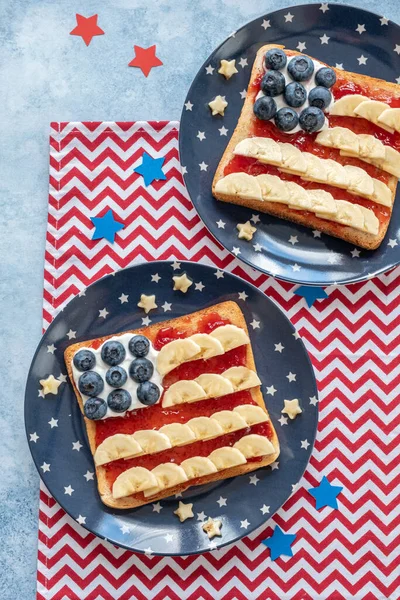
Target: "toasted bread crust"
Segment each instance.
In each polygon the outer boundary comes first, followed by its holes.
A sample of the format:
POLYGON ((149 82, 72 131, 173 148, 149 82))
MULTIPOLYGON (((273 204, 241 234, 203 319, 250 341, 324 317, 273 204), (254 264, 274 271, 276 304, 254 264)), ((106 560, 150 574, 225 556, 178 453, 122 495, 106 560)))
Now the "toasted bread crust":
MULTIPOLYGON (((250 124, 254 118, 252 97, 248 94, 245 100, 237 125, 221 159, 213 179, 212 190, 213 196, 218 200, 243 206, 291 221, 322 232, 370 250, 376 249, 381 243, 386 233, 389 222, 384 223, 380 222, 378 235, 372 235, 334 222, 319 218, 315 214, 294 210, 285 205, 271 202, 246 199, 233 195, 223 194, 216 192, 215 188, 217 181, 224 177, 224 170, 232 159, 234 149, 239 142, 251 136, 250 131, 250 124)), ((381 88, 389 91, 395 97, 400 97, 400 92, 397 85, 389 82, 364 75, 346 72, 346 78, 351 81, 373 89, 377 86, 378 81, 381 88)), ((263 72, 263 59, 265 52, 272 48, 285 48, 281 45, 272 44, 261 47, 258 51, 252 69, 249 85, 263 72)), ((387 184, 392 192, 392 202, 394 201, 397 185, 397 178, 389 175, 387 184)), ((343 77, 343 72, 331 67, 336 73, 343 77)), ((291 55, 304 54, 290 50, 291 55)))
MULTIPOLYGON (((228 478, 246 473, 268 465, 275 461, 279 455, 279 441, 274 428, 271 422, 272 434, 271 442, 277 450, 274 454, 266 457, 263 461, 252 462, 220 472, 170 488, 150 498, 146 498, 141 494, 118 499, 113 499, 112 490, 108 483, 105 467, 96 467, 97 484, 101 500, 108 506, 119 509, 131 509, 152 502, 156 502, 161 499, 183 491, 194 485, 202 485, 210 482, 228 478)), ((234 301, 227 301, 196 312, 186 316, 161 322, 150 326, 128 331, 133 334, 143 334, 153 341, 160 329, 171 326, 179 327, 181 331, 192 331, 201 318, 209 314, 217 312, 222 318, 229 319, 231 323, 240 327, 248 333, 247 324, 239 307, 234 301)), ((89 344, 92 339, 69 346, 65 351, 64 355, 69 378, 73 386, 80 408, 83 414, 83 404, 81 395, 75 384, 72 373, 72 358, 76 351, 89 344)), ((96 449, 96 422, 83 417, 85 422, 90 448, 93 455, 96 449)), ((253 400, 268 414, 260 388, 251 389, 253 400)), ((251 344, 247 345, 246 367, 256 370, 251 344)), ((95 338, 102 343, 114 335, 95 338)))

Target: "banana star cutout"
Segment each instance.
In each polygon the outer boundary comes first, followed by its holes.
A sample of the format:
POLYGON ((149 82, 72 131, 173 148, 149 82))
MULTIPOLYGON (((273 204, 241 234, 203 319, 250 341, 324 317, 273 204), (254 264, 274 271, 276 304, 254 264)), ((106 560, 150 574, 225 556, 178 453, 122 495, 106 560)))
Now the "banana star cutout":
POLYGON ((220 65, 220 69, 219 67, 218 73, 222 74, 226 79, 230 79, 234 74, 239 72, 237 71, 235 64, 235 59, 229 61, 222 59, 220 65))
POLYGON ((222 521, 219 519, 215 519, 213 520, 210 516, 207 521, 203 523, 202 528, 207 534, 209 539, 211 539, 216 536, 220 536, 222 535, 220 529, 222 525, 222 521))
POLYGON ((44 395, 51 394, 57 395, 59 386, 60 386, 62 382, 58 380, 51 374, 45 379, 43 379, 39 381, 40 385, 42 385, 43 389, 43 393, 44 395))
POLYGON ((224 113, 225 109, 228 105, 228 103, 223 96, 219 95, 217 96, 216 96, 214 100, 210 101, 208 105, 212 111, 212 115, 214 116, 220 114, 218 115, 224 116, 224 113))
POLYGON ((297 415, 302 413, 302 409, 300 408, 298 399, 295 399, 291 400, 284 400, 284 409, 282 409, 281 413, 284 413, 288 415, 291 420, 295 419, 297 415))
POLYGON ((244 239, 248 241, 252 240, 253 236, 257 229, 251 225, 250 221, 245 222, 247 223, 239 223, 236 227, 239 232, 238 234, 238 238, 240 239, 244 239))
POLYGON ((193 281, 187 277, 186 273, 181 274, 183 275, 177 276, 173 276, 174 285, 173 290, 178 290, 184 293, 186 293, 189 288, 193 283, 193 281))
POLYGON ((180 521, 180 522, 184 522, 186 519, 193 518, 194 514, 192 510, 193 505, 192 503, 184 504, 183 502, 179 501, 179 508, 173 512, 179 517, 180 521))
POLYGON ((141 294, 140 301, 137 305, 139 308, 143 308, 146 314, 148 314, 152 309, 156 309, 158 306, 155 302, 155 295, 152 295, 148 296, 144 294, 141 294))

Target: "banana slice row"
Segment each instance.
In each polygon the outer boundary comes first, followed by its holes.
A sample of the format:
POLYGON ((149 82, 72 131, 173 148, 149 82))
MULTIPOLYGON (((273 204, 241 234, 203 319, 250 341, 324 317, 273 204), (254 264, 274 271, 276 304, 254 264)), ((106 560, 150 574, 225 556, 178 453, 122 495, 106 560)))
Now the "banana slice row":
POLYGON ((362 117, 380 127, 391 133, 395 131, 400 132, 400 108, 392 108, 386 103, 379 101, 369 99, 368 97, 356 94, 348 94, 333 103, 328 111, 330 115, 341 116, 362 117))
POLYGON ((150 497, 162 491, 193 479, 200 478, 230 468, 246 464, 247 459, 269 455, 275 452, 274 446, 266 437, 256 434, 251 434, 241 438, 232 447, 227 446, 216 449, 207 457, 197 456, 185 460, 179 465, 172 463, 163 463, 151 470, 141 467, 134 467, 123 472, 118 476, 113 485, 112 494, 115 499, 125 497, 143 491, 145 497, 150 497))
MULTIPOLYGON (((377 203, 390 207, 392 206, 392 193, 389 187, 379 180, 371 177, 367 172, 360 168, 348 165, 344 166, 338 162, 331 159, 324 159, 307 152, 302 152, 292 144, 277 142, 268 138, 259 138, 255 137, 242 140, 235 148, 234 154, 256 158, 263 163, 277 166, 281 171, 300 176, 304 180, 340 187, 350 192, 372 200, 377 203)), ((254 188, 248 184, 244 189, 243 197, 253 198, 254 188)))
POLYGON ((359 159, 372 164, 384 170, 400 179, 400 153, 390 146, 385 145, 373 136, 368 134, 356 134, 347 128, 339 127, 334 127, 320 132, 316 138, 316 142, 321 145, 334 148, 339 149, 341 155, 359 158, 359 159))
POLYGON ((178 423, 173 423, 162 426, 159 430, 140 430, 132 434, 116 434, 105 439, 97 448, 94 455, 95 466, 100 466, 116 460, 137 457, 143 455, 156 453, 176 446, 180 446, 202 440, 206 440, 254 425, 268 421, 267 413, 258 405, 243 404, 231 410, 225 410, 214 413, 209 417, 201 416, 190 419, 186 424, 178 423))
POLYGON ((244 366, 232 367, 221 374, 203 374, 193 380, 180 380, 173 384, 165 391, 162 402, 163 408, 169 407, 180 404, 194 402, 209 398, 214 398, 255 387, 262 384, 256 372, 244 366))
POLYGON ((193 335, 183 339, 173 340, 162 347, 157 357, 157 369, 161 375, 165 375, 181 364, 188 361, 202 359, 207 359, 222 354, 242 345, 249 343, 249 339, 245 331, 239 327, 231 324, 227 324, 217 328, 209 334, 202 333, 193 335))
POLYGON ((243 197, 241 190, 242 184, 248 191, 251 185, 253 189, 253 199, 284 204, 295 210, 305 210, 315 213, 317 217, 351 227, 376 236, 379 230, 379 221, 374 212, 360 205, 351 203, 347 201, 334 199, 331 194, 323 190, 307 190, 295 183, 283 181, 277 176, 265 174, 254 176, 243 173, 232 173, 219 180, 216 185, 216 191, 225 194, 233 194, 243 197))

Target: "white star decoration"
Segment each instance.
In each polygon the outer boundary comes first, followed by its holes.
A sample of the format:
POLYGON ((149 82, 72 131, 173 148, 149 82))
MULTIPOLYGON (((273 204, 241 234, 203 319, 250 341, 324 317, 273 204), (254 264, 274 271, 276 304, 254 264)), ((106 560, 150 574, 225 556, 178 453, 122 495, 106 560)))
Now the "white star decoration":
POLYGON ((270 20, 266 20, 264 19, 261 24, 261 27, 265 29, 263 30, 266 30, 271 27, 270 22, 270 20))
POLYGON ((198 291, 202 292, 205 287, 203 283, 201 281, 197 283, 195 283, 195 290, 198 291))
POLYGON ((63 493, 70 496, 71 496, 74 491, 74 490, 71 486, 71 485, 66 486, 68 487, 64 487, 65 492, 63 493))
POLYGON ((167 534, 164 538, 165 539, 167 543, 171 543, 173 540, 174 539, 172 535, 171 534, 167 534))
POLYGON ((123 293, 122 293, 120 297, 118 299, 120 300, 121 304, 128 303, 128 299, 129 295, 127 295, 123 293))
POLYGON ((82 447, 83 447, 79 440, 76 440, 78 441, 72 443, 72 450, 75 450, 79 452, 82 447))
POLYGON ((78 295, 80 297, 82 297, 86 295, 86 289, 84 289, 80 291, 78 295))
POLYGON ((218 270, 213 274, 215 275, 217 279, 219 279, 224 277, 224 275, 223 271, 218 270))
POLYGON ((359 250, 356 248, 354 248, 351 252, 352 258, 358 258, 360 255, 360 250, 359 250))
POLYGON ((325 33, 324 35, 320 37, 320 39, 321 45, 327 44, 325 45, 327 45, 330 39, 330 37, 328 37, 325 33))
POLYGON ((172 304, 167 302, 165 302, 162 306, 162 307, 165 313, 166 312, 171 311, 171 308, 172 304))
POLYGON ((151 282, 159 283, 157 282, 159 282, 161 278, 158 273, 151 275, 151 282))
POLYGON ((275 396, 274 395, 277 391, 277 390, 273 385, 271 386, 267 386, 266 388, 268 396, 269 395, 275 396))
POLYGON ((306 48, 306 44, 305 42, 301 42, 299 41, 297 46, 295 47, 301 52, 303 52, 306 48))
POLYGON ((357 28, 354 30, 356 31, 361 35, 362 33, 366 31, 365 24, 358 24, 357 28))
POLYGON ((66 333, 68 334, 66 334, 69 340, 77 338, 76 337, 76 331, 74 331, 71 329, 66 333))
POLYGON ((78 518, 75 520, 81 525, 86 524, 86 517, 83 516, 79 514, 78 518))
MULTIPOLYGON (((335 67, 340 70, 344 70, 343 63, 336 63, 335 67)), ((320 236, 321 235, 317 236, 320 237, 320 236)))
POLYGON ((42 469, 43 473, 51 471, 50 470, 50 464, 45 462, 39 467, 42 469))
POLYGON ((203 160, 202 163, 199 163, 200 171, 207 171, 208 166, 203 160))
POLYGON ((298 485, 299 484, 292 484, 292 493, 297 489, 298 485))
POLYGON ((258 243, 257 243, 253 245, 254 250, 257 252, 261 252, 262 250, 262 246, 258 243))
POLYGON ((228 130, 228 129, 223 126, 222 127, 218 129, 218 130, 220 134, 220 136, 227 136, 228 130))
POLYGON ((99 310, 99 318, 103 318, 105 319, 109 313, 106 308, 101 309, 103 310, 99 310))
POLYGON ((295 245, 297 242, 298 244, 298 237, 296 236, 290 236, 289 240, 288 240, 290 244, 295 245))
POLYGON ((260 481, 257 475, 253 475, 249 477, 249 483, 252 485, 256 486, 259 481, 260 481))
POLYGON ((145 326, 149 326, 151 322, 151 320, 148 316, 143 318, 142 319, 142 325, 145 326))
POLYGON ((260 321, 258 321, 253 318, 252 322, 249 324, 252 326, 253 330, 261 328, 260 327, 260 321))
POLYGON ((88 471, 83 475, 87 482, 90 480, 94 480, 94 472, 88 471))
POLYGON ((278 470, 279 468, 279 461, 274 461, 276 462, 271 463, 271 465, 270 465, 272 470, 278 470))
POLYGON ((313 237, 316 238, 320 238, 321 236, 321 232, 317 230, 313 230, 313 237))
POLYGON ((290 382, 296 381, 296 374, 295 374, 291 372, 289 372, 289 373, 286 377, 289 381, 290 382))
POLYGON ((185 103, 185 109, 188 111, 192 111, 193 105, 190 101, 189 101, 185 103))
POLYGON ((223 229, 225 228, 226 223, 221 220, 217 221, 216 223, 218 227, 218 228, 223 229))
POLYGON ((173 270, 177 270, 180 269, 181 265, 181 263, 175 260, 172 264, 172 266, 173 270))
POLYGON ((289 12, 285 15, 284 16, 285 22, 289 22, 291 23, 293 21, 294 15, 293 15, 289 12))
POLYGON ((212 75, 214 70, 216 69, 210 65, 209 65, 204 69, 206 70, 206 74, 208 75, 212 75))
POLYGON ((282 415, 278 421, 279 422, 281 426, 289 424, 288 423, 288 419, 282 415))
POLYGON ((327 261, 328 262, 331 264, 336 264, 338 261, 338 255, 331 251, 328 256, 327 261))
POLYGON ((266 514, 268 514, 270 510, 270 506, 266 506, 265 504, 260 508, 260 512, 261 511, 263 515, 266 514))
POLYGON ((307 439, 301 441, 301 447, 302 449, 306 449, 307 450, 310 445, 310 444, 307 439))
POLYGON ((65 383, 67 381, 67 377, 66 375, 61 373, 57 379, 61 383, 65 383))
POLYGON ((51 428, 58 427, 58 420, 53 418, 47 423, 49 424, 51 428))
POLYGON ((247 91, 248 90, 244 89, 240 92, 239 92, 242 99, 245 99, 247 95, 247 91))
POLYGON ((292 264, 292 268, 294 272, 300 271, 301 270, 301 266, 299 266, 296 262, 293 266, 292 264))
POLYGON ((250 524, 246 518, 245 520, 240 522, 240 528, 246 529, 247 531, 247 527, 248 528, 250 524))
POLYGON ((319 9, 320 10, 324 13, 329 10, 328 3, 322 3, 319 9))
POLYGON ((38 397, 44 398, 45 394, 44 396, 44 393, 42 389, 39 389, 38 392, 38 397))
POLYGON ((400 54, 400 45, 396 44, 394 49, 394 53, 395 51, 399 56, 400 54))
POLYGON ((54 354, 54 353, 56 349, 55 345, 53 344, 47 346, 47 353, 49 353, 54 354))
POLYGON ((225 506, 227 506, 227 498, 223 498, 221 495, 220 498, 216 501, 220 507, 225 506))
POLYGON ((385 26, 386 25, 387 27, 389 19, 385 18, 387 17, 384 17, 380 18, 380 20, 381 26, 385 26))
POLYGON ((246 66, 248 66, 248 62, 246 58, 241 58, 239 62, 239 64, 243 69, 246 66))
POLYGON ((152 504, 153 510, 153 512, 157 512, 159 514, 161 511, 163 507, 161 506, 160 502, 159 502, 152 504))
POLYGON ((293 336, 296 340, 300 339, 300 336, 297 330, 292 334, 293 336))
POLYGON ((183 175, 187 174, 188 170, 187 172, 187 167, 185 166, 181 166, 182 174, 183 175))
POLYGON ((250 221, 251 221, 255 224, 258 224, 256 223, 260 222, 260 218, 258 214, 252 214, 252 218, 251 216, 250 221))
POLYGON ((309 398, 310 402, 310 404, 314 406, 317 405, 318 401, 317 397, 315 396, 309 398))
POLYGON ((275 352, 277 352, 282 353, 284 349, 284 346, 279 342, 278 344, 274 344, 275 348, 275 352))
POLYGON ((242 252, 240 252, 240 248, 238 247, 233 247, 232 251, 233 255, 234 253, 236 257, 237 256, 242 252))
POLYGON ((127 525, 123 524, 120 528, 120 529, 123 534, 123 535, 128 534, 130 533, 130 529, 127 525))
POLYGON ((201 141, 204 141, 202 140, 206 139, 205 132, 199 131, 198 132, 198 133, 196 137, 201 141))
POLYGON ((37 443, 37 441, 39 438, 39 437, 35 431, 34 433, 30 434, 30 440, 28 441, 32 442, 37 443))
POLYGON ((248 296, 245 291, 238 293, 238 295, 239 299, 245 301, 248 297, 248 296))
MULTIPOLYGON (((361 56, 357 58, 359 65, 366 65, 368 58, 363 55, 361 55, 361 56)), ((400 50, 400 45, 399 48, 400 50)))
POLYGON ((207 518, 204 512, 203 511, 199 513, 197 513, 197 521, 201 521, 202 522, 207 518))
POLYGON ((391 247, 392 248, 393 248, 398 245, 398 243, 396 239, 389 239, 389 241, 387 245, 391 247))

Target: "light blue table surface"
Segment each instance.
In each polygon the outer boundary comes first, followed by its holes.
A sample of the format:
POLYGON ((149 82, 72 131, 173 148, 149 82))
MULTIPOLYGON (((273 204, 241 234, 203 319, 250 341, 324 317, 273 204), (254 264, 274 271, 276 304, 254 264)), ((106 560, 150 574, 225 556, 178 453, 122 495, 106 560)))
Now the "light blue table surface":
MULTIPOLYGON (((1 464, 0 471, 0 600, 30 600, 35 598, 39 478, 31 460, 25 436, 23 417, 24 385, 30 362, 41 335, 42 286, 48 193, 48 136, 50 121, 169 119, 178 120, 187 89, 198 69, 209 54, 225 37, 248 21, 271 11, 300 3, 287 0, 80 0, 3 0, 0 4, 0 26, 2 50, 0 56, 0 157, 0 340, 0 379, 2 390, 0 425, 1 464), (154 44, 165 66, 153 70, 147 80, 138 69, 128 68, 127 63, 134 57, 133 44, 145 47, 154 44), (75 25, 75 12, 88 16, 99 13, 99 25, 107 33, 94 39, 88 48, 80 38, 68 35, 75 25)), ((351 0, 353 5, 383 14, 394 21, 400 20, 400 0, 386 0, 383 4, 372 0, 351 0)))

